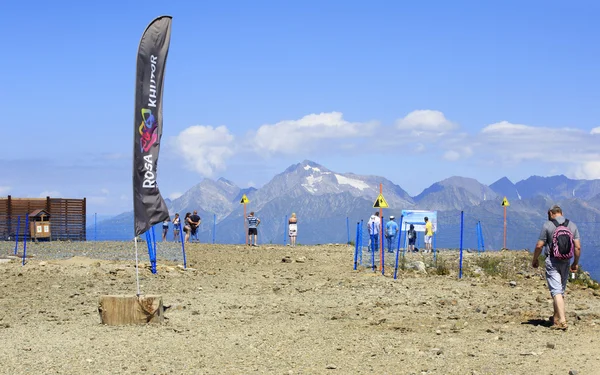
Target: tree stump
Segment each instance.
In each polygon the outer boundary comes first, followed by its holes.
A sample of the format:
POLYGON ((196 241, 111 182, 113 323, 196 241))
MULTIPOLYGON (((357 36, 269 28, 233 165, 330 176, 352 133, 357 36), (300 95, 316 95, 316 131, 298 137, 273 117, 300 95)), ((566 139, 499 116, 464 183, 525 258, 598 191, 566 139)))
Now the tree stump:
POLYGON ((102 324, 111 325, 126 325, 135 324, 162 323, 164 320, 164 309, 161 296, 150 295, 144 296, 106 295, 100 297, 98 308, 102 324))

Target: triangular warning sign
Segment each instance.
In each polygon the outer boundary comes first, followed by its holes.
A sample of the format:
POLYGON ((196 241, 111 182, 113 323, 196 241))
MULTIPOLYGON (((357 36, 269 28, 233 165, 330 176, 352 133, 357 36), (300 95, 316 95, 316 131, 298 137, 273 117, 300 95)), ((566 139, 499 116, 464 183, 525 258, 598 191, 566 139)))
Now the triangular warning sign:
POLYGON ((250 202, 246 195, 244 193, 240 201, 240 204, 246 204, 250 202))
POLYGON ((382 194, 379 194, 373 206, 375 208, 389 208, 389 207, 385 199, 382 194))
POLYGON ((505 196, 502 203, 502 206, 510 206, 510 204, 505 196))

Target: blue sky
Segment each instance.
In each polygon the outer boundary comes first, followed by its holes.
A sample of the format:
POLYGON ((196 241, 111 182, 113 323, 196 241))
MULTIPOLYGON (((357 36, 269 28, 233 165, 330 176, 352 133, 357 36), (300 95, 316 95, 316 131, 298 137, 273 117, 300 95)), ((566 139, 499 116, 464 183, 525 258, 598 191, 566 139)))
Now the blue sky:
POLYGON ((174 17, 164 94, 164 126, 158 174, 159 187, 164 197, 176 197, 206 177, 226 177, 241 186, 260 186, 292 164, 309 158, 335 171, 385 176, 414 195, 438 180, 457 175, 476 178, 487 185, 506 175, 514 182, 532 175, 564 174, 576 178, 600 178, 600 91, 599 2, 590 1, 451 1, 288 1, 256 1, 185 2, 147 1, 58 2, 8 1, 0 2, 2 43, 0 98, 2 145, 0 152, 0 196, 34 197, 47 195, 88 199, 88 212, 114 214, 132 209, 131 167, 135 57, 142 31, 153 18, 166 13, 174 17))

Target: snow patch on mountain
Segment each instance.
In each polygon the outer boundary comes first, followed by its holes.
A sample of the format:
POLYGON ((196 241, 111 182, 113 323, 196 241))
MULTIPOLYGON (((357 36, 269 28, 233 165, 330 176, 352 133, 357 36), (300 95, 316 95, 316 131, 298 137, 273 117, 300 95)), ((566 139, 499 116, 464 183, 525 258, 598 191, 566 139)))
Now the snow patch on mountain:
POLYGON ((311 169, 316 172, 321 172, 321 170, 319 168, 308 165, 305 165, 304 168, 305 170, 309 170, 311 169))
POLYGON ((311 175, 306 177, 306 183, 302 184, 302 185, 308 192, 313 193, 317 192, 319 190, 314 186, 317 184, 321 182, 322 182, 323 178, 324 177, 320 176, 315 177, 314 175, 311 175))
POLYGON ((360 190, 362 190, 370 188, 370 186, 364 182, 360 180, 345 177, 341 175, 335 174, 336 179, 339 184, 349 185, 354 187, 360 190))

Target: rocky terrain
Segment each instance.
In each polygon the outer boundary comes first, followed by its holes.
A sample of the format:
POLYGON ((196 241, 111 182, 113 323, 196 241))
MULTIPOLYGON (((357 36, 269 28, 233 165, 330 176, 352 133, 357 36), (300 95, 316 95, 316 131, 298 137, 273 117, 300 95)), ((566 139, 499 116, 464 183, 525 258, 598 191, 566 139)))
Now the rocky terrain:
MULTIPOLYGON (((458 253, 442 250, 434 263, 432 254, 410 254, 402 261, 397 280, 392 278, 393 267, 387 266, 386 275, 363 268, 352 270, 353 248, 345 245, 300 246, 293 248, 280 246, 190 245, 187 252, 188 269, 182 269, 180 261, 160 260, 157 274, 150 273, 146 254, 140 273, 142 293, 161 295, 167 307, 165 324, 115 327, 101 325, 97 309, 98 297, 104 294, 136 294, 134 260, 105 260, 102 247, 110 248, 111 255, 123 246, 122 254, 131 254, 132 243, 95 243, 95 251, 85 251, 86 258, 70 247, 82 245, 65 243, 28 244, 28 253, 34 255, 22 266, 20 260, 0 259, 0 303, 1 374, 367 374, 599 374, 600 294, 595 283, 580 273, 578 281, 569 284, 567 300, 569 328, 566 332, 550 330, 548 319, 553 307, 541 270, 529 269, 530 255, 525 252, 464 253, 463 279, 458 278, 458 253)), ((12 244, 1 244, 1 254, 10 254, 12 244)))

